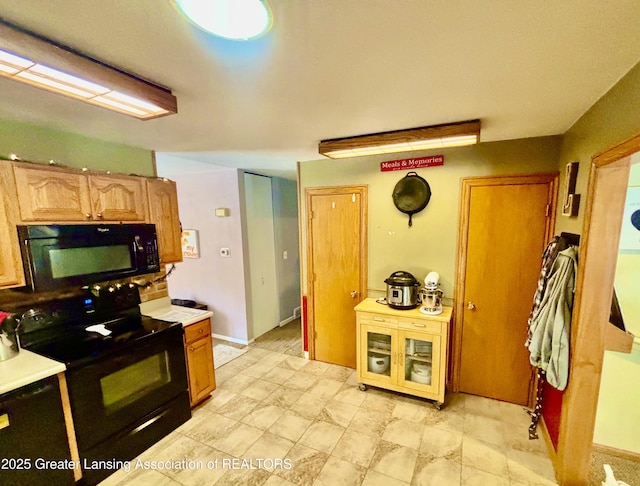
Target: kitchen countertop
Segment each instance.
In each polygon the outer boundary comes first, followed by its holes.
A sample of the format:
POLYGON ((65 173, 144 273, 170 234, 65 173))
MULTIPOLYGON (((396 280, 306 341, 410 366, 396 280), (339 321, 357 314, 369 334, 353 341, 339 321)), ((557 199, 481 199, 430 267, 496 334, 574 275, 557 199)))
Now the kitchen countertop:
POLYGON ((153 318, 171 322, 181 322, 183 326, 187 326, 213 316, 213 312, 207 310, 203 310, 180 306, 172 305, 169 297, 161 298, 140 304, 140 309, 142 314, 153 318))
POLYGON ((416 318, 436 320, 436 321, 449 322, 452 314, 452 307, 443 306, 443 311, 441 314, 433 315, 429 315, 421 313, 418 306, 412 309, 405 310, 401 309, 395 309, 390 307, 386 304, 377 303, 375 298, 367 298, 354 307, 356 311, 370 312, 374 313, 392 315, 398 317, 416 318))
POLYGON ((46 378, 66 370, 65 364, 34 353, 27 350, 21 349, 18 355, 5 361, 0 361, 0 394, 3 394, 46 378))

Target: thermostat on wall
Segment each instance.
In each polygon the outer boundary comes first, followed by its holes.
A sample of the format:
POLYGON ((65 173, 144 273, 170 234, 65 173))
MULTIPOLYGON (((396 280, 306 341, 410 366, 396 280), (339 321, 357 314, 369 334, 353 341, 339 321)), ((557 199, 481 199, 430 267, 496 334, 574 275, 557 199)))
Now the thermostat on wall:
POLYGON ((225 217, 229 216, 229 208, 216 208, 215 211, 215 215, 218 217, 225 217))

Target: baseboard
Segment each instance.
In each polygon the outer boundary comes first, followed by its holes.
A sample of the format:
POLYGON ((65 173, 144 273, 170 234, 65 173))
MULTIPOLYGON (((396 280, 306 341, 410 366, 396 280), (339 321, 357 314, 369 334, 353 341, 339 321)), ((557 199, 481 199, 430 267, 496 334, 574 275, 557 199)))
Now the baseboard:
POLYGON ((239 339, 212 333, 212 338, 230 342, 238 344, 246 345, 250 344, 253 340, 250 341, 246 340, 239 339))
POLYGON ((296 307, 293 312, 293 315, 287 318, 279 323, 279 327, 282 327, 296 319, 300 318, 301 314, 301 307, 296 307))
POLYGON ((296 318, 295 316, 291 316, 286 319, 282 321, 279 323, 279 327, 282 327, 295 320, 296 318))
POLYGON ((630 460, 636 462, 640 462, 640 453, 616 448, 604 445, 593 443, 592 448, 593 451, 613 456, 622 459, 630 460))
POLYGON ((294 318, 302 317, 301 316, 301 307, 299 306, 294 309, 294 315, 293 313, 294 318))
POLYGON ((307 360, 309 360, 309 353, 308 351, 304 351, 304 358, 307 360))

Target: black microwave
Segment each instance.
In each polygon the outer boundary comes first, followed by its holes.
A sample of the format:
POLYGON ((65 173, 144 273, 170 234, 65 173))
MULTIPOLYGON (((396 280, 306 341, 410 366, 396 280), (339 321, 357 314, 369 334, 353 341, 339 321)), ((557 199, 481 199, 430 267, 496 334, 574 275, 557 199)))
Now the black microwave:
POLYGON ((85 225, 21 225, 17 226, 27 286, 36 291, 44 291, 73 286, 85 286, 93 283, 130 277, 158 272, 160 268, 155 224, 87 224, 85 225))

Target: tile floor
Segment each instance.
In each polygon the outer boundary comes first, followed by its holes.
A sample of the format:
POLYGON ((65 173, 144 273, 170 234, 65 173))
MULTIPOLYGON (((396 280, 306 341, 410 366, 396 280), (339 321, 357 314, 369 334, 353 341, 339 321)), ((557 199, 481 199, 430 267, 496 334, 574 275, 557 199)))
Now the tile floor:
POLYGON ((373 388, 363 392, 358 389, 355 370, 253 347, 248 352, 216 370, 218 386, 210 399, 194 411, 192 419, 137 458, 148 463, 149 469, 135 468, 136 460, 131 461, 131 471, 119 470, 100 485, 186 485, 344 486, 455 485, 554 485, 552 466, 542 440, 528 440, 529 417, 522 407, 464 394, 448 394, 444 408, 438 412, 428 401, 373 388))

